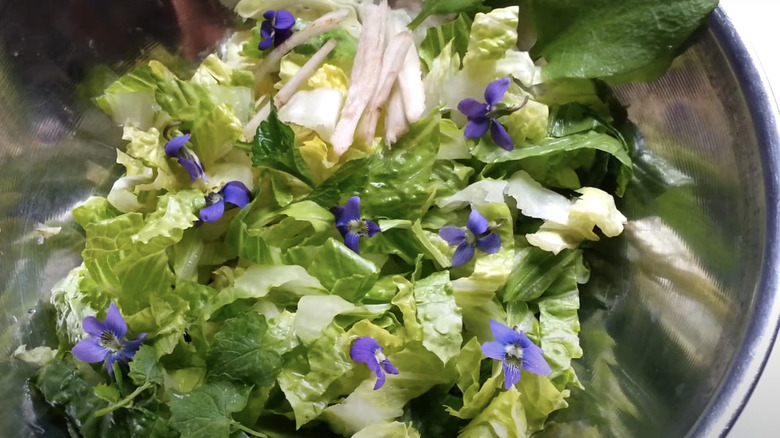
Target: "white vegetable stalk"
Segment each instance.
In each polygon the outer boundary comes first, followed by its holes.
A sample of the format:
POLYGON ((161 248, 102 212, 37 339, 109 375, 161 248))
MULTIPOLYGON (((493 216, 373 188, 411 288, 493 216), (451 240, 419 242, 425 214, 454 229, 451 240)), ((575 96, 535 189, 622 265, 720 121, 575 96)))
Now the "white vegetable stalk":
POLYGON ((335 49, 337 42, 335 39, 330 39, 310 58, 280 90, 274 97, 274 102, 278 109, 286 104, 292 96, 316 71, 329 54, 335 49))
POLYGON ((379 5, 368 5, 364 7, 364 17, 358 45, 346 100, 338 123, 331 139, 334 150, 336 156, 341 156, 352 144, 358 123, 365 109, 372 97, 379 83, 383 56, 385 51, 387 18, 390 12, 387 2, 383 0, 379 5))
POLYGON ((409 126, 405 115, 403 98, 399 89, 398 83, 396 83, 391 92, 386 110, 385 127, 385 141, 388 146, 393 144, 403 135, 408 132, 409 126))
POLYGON ((381 111, 388 99, 398 76, 410 47, 414 45, 413 37, 411 31, 405 30, 393 36, 384 54, 382 62, 382 69, 380 75, 379 87, 375 91, 373 96, 360 123, 360 130, 358 137, 369 145, 373 140, 381 111))
POLYGON ((277 68, 283 56, 297 46, 313 38, 337 27, 345 19, 349 16, 349 11, 345 9, 330 12, 315 20, 307 26, 299 31, 295 32, 285 41, 265 56, 255 72, 255 75, 258 81, 277 68))

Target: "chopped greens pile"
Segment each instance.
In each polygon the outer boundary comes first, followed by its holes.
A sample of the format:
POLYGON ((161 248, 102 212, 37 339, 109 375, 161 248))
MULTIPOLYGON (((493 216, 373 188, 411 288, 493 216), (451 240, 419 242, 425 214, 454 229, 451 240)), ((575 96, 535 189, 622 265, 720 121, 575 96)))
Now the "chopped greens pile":
POLYGON ((209 55, 189 78, 180 77, 156 60, 135 69, 113 82, 96 103, 125 129, 116 160, 126 169, 106 197, 90 197, 72 211, 85 236, 83 263, 53 288, 48 312, 35 313, 56 328, 56 343, 21 346, 14 357, 40 366, 28 386, 73 436, 196 437, 527 437, 542 429, 550 413, 566 407, 570 387, 581 387, 571 362, 581 356, 578 285, 588 281, 587 246, 621 233, 626 219, 614 204, 632 178, 631 152, 619 129, 624 120, 604 83, 658 75, 717 2, 700 0, 651 1, 647 0, 525 0, 521 7, 473 0, 425 0, 417 13, 357 0, 240 0, 234 10, 245 19, 257 20, 253 30, 233 34, 221 56, 209 55), (536 33, 536 43, 529 53, 517 49, 520 22, 536 33))

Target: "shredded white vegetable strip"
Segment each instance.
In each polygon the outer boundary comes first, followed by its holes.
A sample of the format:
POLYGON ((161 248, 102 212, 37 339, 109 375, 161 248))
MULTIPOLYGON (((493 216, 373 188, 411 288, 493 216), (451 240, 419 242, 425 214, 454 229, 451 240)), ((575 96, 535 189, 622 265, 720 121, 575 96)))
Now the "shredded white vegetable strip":
POLYGON ((338 42, 334 39, 330 39, 306 62, 280 90, 274 97, 274 102, 277 108, 280 108, 286 104, 292 96, 316 71, 329 54, 334 50, 338 42))
POLYGON ((414 45, 413 35, 410 30, 405 30, 392 37, 385 51, 382 62, 382 69, 379 78, 379 86, 375 91, 363 117, 360 123, 360 130, 357 137, 369 145, 373 140, 382 108, 385 104, 392 90, 410 47, 414 45))
POLYGON ((402 68, 399 74, 398 81, 403 100, 406 117, 409 122, 413 123, 420 119, 424 113, 426 108, 425 101, 425 91, 422 79, 422 71, 417 47, 413 44, 409 49, 402 68))
POLYGON ((364 10, 364 17, 348 91, 346 101, 342 109, 339 121, 334 131, 331 141, 336 156, 341 156, 352 144, 358 123, 366 107, 374 94, 379 82, 383 56, 385 48, 387 17, 390 11, 387 2, 383 0, 379 5, 365 5, 364 10))
POLYGON ((273 71, 278 68, 282 57, 298 45, 303 43, 314 37, 315 37, 335 28, 345 19, 349 16, 349 11, 345 9, 342 9, 330 12, 313 21, 304 28, 299 31, 295 32, 285 41, 265 56, 255 72, 255 76, 260 80, 273 71))
POLYGON ((409 126, 404 109, 404 102, 397 81, 392 90, 386 107, 385 126, 385 142, 388 146, 393 144, 403 135, 408 131, 409 126))

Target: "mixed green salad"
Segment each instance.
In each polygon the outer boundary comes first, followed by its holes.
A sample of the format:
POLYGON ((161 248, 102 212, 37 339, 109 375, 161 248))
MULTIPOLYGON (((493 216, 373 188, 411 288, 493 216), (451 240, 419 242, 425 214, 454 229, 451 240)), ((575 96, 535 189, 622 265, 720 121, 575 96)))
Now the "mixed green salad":
POLYGON ((529 0, 514 2, 471 0, 426 0, 407 9, 393 9, 383 0, 240 0, 231 4, 246 24, 185 78, 159 61, 149 61, 115 80, 96 103, 122 127, 125 143, 117 145, 117 161, 125 170, 106 196, 87 199, 71 212, 84 233, 83 263, 53 288, 50 301, 53 311, 35 316, 49 319, 57 334, 54 344, 20 346, 13 356, 40 367, 28 384, 59 417, 70 436, 219 437, 528 437, 543 429, 550 413, 566 408, 570 389, 581 386, 571 362, 584 354, 579 343, 579 286, 589 278, 588 248, 622 232, 626 219, 615 206, 632 179, 632 149, 624 137, 625 111, 611 96, 608 85, 657 77, 668 67, 680 47, 718 3, 712 0, 529 0))

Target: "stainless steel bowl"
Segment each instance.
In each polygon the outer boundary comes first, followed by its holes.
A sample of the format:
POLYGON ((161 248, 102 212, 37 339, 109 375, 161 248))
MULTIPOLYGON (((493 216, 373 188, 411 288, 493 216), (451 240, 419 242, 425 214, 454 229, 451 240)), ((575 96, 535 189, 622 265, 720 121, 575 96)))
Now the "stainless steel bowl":
MULTIPOLYGON (((719 8, 665 77, 653 83, 621 86, 614 91, 643 135, 637 143, 637 177, 620 207, 631 220, 624 236, 595 247, 590 257, 594 278, 583 291, 582 340, 586 355, 576 365, 586 391, 573 390, 570 408, 555 415, 543 436, 661 437, 725 435, 747 399, 769 353, 780 319, 778 241, 780 141, 777 110, 755 61, 723 9, 719 8)), ((119 130, 90 101, 112 77, 151 57, 163 57, 185 72, 203 51, 233 25, 215 1, 159 0, 87 0, 27 2, 0 0, 0 328, 3 359, 20 343, 33 343, 52 334, 30 331, 25 324, 39 299, 45 298, 53 284, 78 262, 82 236, 68 215, 72 207, 91 194, 105 193, 120 171, 115 165, 114 147, 122 144, 119 130), (62 227, 60 233, 44 239, 39 225, 62 227)), ((0 392, 6 396, 0 414, 0 436, 64 436, 56 421, 33 415, 24 382, 32 370, 16 360, 0 359, 0 392)))

